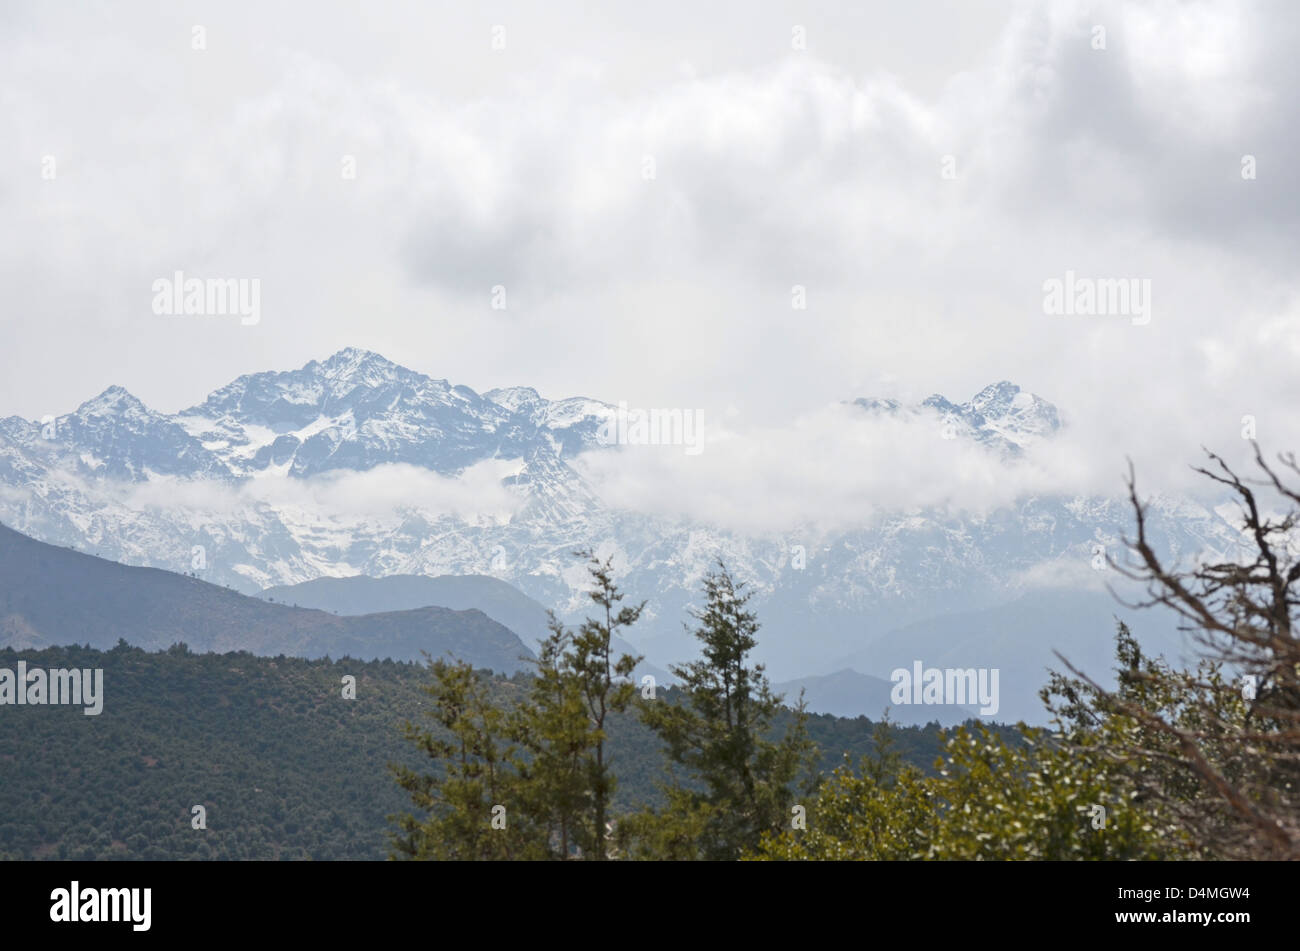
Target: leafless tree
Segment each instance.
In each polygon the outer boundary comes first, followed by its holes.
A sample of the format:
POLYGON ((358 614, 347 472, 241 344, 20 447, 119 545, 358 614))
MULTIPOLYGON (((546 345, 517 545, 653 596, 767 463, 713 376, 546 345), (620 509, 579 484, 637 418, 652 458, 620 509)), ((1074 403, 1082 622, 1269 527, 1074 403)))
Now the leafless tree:
POLYGON ((1069 698, 1075 721, 1089 704, 1076 703, 1080 687, 1089 697, 1094 718, 1120 718, 1131 727, 1111 732, 1114 757, 1130 766, 1139 795, 1154 799, 1183 825, 1203 856, 1250 859, 1300 859, 1300 643, 1293 630, 1293 613, 1300 599, 1300 550, 1296 534, 1300 503, 1300 473, 1294 454, 1282 455, 1271 465, 1254 443, 1255 461, 1263 478, 1248 479, 1238 476, 1220 456, 1206 450, 1210 464, 1194 470, 1228 490, 1240 508, 1242 541, 1239 557, 1181 567, 1164 563, 1150 537, 1146 505, 1140 500, 1131 464, 1127 484, 1136 524, 1136 537, 1124 539, 1131 557, 1128 565, 1111 562, 1122 575, 1143 585, 1146 595, 1134 607, 1163 607, 1176 612, 1205 660, 1195 671, 1181 671, 1141 657, 1135 642, 1129 641, 1128 669, 1121 669, 1119 687, 1108 691, 1071 666, 1079 681, 1056 680, 1048 692, 1069 698))

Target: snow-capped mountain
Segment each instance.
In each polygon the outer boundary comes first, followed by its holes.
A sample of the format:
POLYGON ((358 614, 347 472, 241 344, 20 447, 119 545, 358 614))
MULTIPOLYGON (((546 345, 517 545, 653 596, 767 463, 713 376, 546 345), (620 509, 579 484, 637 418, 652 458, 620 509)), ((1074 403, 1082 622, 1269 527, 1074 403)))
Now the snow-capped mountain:
POLYGON ((483 394, 405 369, 373 353, 347 348, 322 363, 313 362, 295 372, 268 372, 242 377, 212 394, 204 403, 181 412, 174 421, 236 477, 254 476, 279 470, 294 477, 308 477, 332 470, 363 471, 384 463, 404 463, 451 475, 486 457, 523 458, 540 449, 553 455, 573 454, 594 444, 604 404, 583 400, 545 401, 532 389, 520 388, 483 394))
POLYGON ((870 412, 876 414, 923 416, 928 414, 940 420, 947 438, 967 437, 987 446, 1015 455, 1037 440, 1050 437, 1062 427, 1057 408, 1040 397, 1024 391, 1007 380, 985 387, 971 399, 961 404, 955 404, 936 393, 915 406, 905 407, 896 400, 860 398, 852 402, 870 412))
MULTIPOLYGON (((585 612, 585 568, 572 554, 579 547, 612 554, 630 599, 649 599, 645 616, 629 638, 660 666, 692 656, 695 647, 682 629, 704 574, 719 557, 752 587, 763 628, 762 653, 775 677, 788 678, 821 673, 883 632, 929 617, 1003 604, 1023 593, 1027 575, 1053 565, 1086 567, 1100 545, 1114 552, 1132 517, 1122 500, 1080 497, 1026 498, 1013 507, 977 516, 923 510, 884 514, 870 526, 752 535, 607 506, 571 463, 580 453, 618 451, 603 444, 601 428, 614 407, 591 398, 548 400, 526 386, 477 392, 404 368, 374 353, 349 348, 298 370, 243 376, 173 417, 153 411, 116 386, 54 421, 0 420, 0 522, 43 541, 72 546, 118 561, 188 572, 249 592, 329 576, 412 574, 493 574, 569 618, 585 612), (483 485, 510 501, 497 515, 460 514, 444 500, 424 500, 425 480, 462 476, 492 466, 483 485), (378 478, 398 471, 396 499, 383 512, 350 505, 393 485, 378 478)), ((853 400, 865 412, 931 420, 949 438, 969 439, 1011 458, 1061 429, 1060 414, 1048 401, 1001 381, 958 405, 936 394, 915 407, 880 399, 853 400)), ((1216 513, 1184 500, 1155 501, 1150 528, 1168 551, 1227 550, 1235 533, 1216 513)))

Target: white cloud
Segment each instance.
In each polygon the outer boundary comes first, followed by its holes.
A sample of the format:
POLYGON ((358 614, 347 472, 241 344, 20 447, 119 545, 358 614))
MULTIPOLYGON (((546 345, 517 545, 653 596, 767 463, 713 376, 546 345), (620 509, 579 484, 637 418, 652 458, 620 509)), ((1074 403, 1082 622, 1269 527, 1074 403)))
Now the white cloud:
POLYGON ((456 477, 444 476, 407 464, 384 464, 363 472, 343 471, 329 472, 308 478, 264 477, 235 485, 155 476, 147 483, 96 483, 96 490, 113 492, 131 510, 155 509, 227 516, 268 505, 290 518, 318 516, 348 522, 367 520, 396 521, 410 513, 433 519, 448 516, 470 522, 505 522, 518 510, 524 499, 502 486, 501 479, 519 468, 516 462, 489 460, 473 465, 456 477))
POLYGON ((833 405, 806 414, 787 427, 738 428, 705 420, 703 452, 688 456, 680 446, 628 446, 586 453, 574 463, 605 501, 615 507, 701 521, 741 532, 781 532, 809 526, 818 529, 864 526, 883 513, 927 508, 981 514, 1031 495, 1055 493, 1114 494, 1120 485, 1087 451, 1066 435, 1037 444, 1013 462, 966 438, 944 439, 941 420, 936 414, 873 416, 854 406, 833 405))
MULTIPOLYGON (((417 369, 483 389, 512 383, 642 405, 701 406, 713 420, 734 407, 737 436, 680 477, 726 462, 762 471, 774 519, 863 511, 843 456, 880 470, 881 443, 839 445, 820 407, 860 395, 963 396, 1005 377, 1053 401, 1073 420, 1069 459, 1035 463, 1021 478, 1116 483, 1127 453, 1157 485, 1180 484, 1201 443, 1236 452, 1242 414, 1254 414, 1269 448, 1300 446, 1294 361, 1299 188, 1289 170, 1297 139, 1288 111, 1297 85, 1297 11, 1283 4, 1066 2, 927 7, 871 15, 808 10, 809 51, 789 50, 790 16, 775 7, 746 7, 746 17, 696 7, 591 25, 575 7, 502 7, 511 45, 491 52, 484 20, 412 6, 374 12, 368 29, 341 5, 303 19, 236 4, 203 9, 210 49, 190 50, 188 16, 114 12, 122 27, 18 7, 0 57, 5 156, 0 267, 8 292, 0 366, 0 412, 41 417, 118 382, 165 411, 191 404, 238 373, 295 366, 344 345, 366 346, 417 369), (162 322, 149 311, 149 282, 178 267, 192 274, 261 278, 264 318, 256 329, 211 320, 162 322), (1152 324, 1044 316, 1041 285, 1067 271, 1152 280, 1152 324), (58 156, 59 179, 40 181, 39 156, 58 156), (490 309, 494 284, 507 286, 508 311, 490 309), (791 309, 791 285, 807 287, 808 309, 791 309), (1244 154, 1257 157, 1258 179, 1241 179, 1244 154), (342 156, 356 156, 357 180, 341 179, 342 156), (1107 49, 1091 48, 1093 25, 1106 26, 1107 49), (956 180, 940 176, 943 155, 954 156, 956 180), (645 155, 655 158, 655 180, 642 179, 645 155)), ((872 471, 879 499, 995 497, 1007 489, 978 460, 940 456, 951 448, 919 445, 897 475, 872 471)), ((620 496, 650 506, 661 483, 651 463, 616 480, 620 496)), ((693 491, 723 512, 733 505, 705 480, 693 491)))

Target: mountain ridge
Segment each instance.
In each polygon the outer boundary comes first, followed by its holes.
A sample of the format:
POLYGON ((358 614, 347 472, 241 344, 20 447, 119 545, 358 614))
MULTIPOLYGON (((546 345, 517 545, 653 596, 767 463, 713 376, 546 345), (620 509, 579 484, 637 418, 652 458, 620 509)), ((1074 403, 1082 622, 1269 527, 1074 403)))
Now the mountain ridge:
MULTIPOLYGON (((588 608, 585 567, 572 553, 588 548, 614 559, 617 578, 630 597, 650 603, 631 637, 650 662, 663 666, 694 655, 695 644, 681 622, 698 603, 702 575, 720 558, 748 585, 765 629, 759 657, 780 680, 825 673, 863 644, 929 616, 987 608, 1020 597, 1034 572, 1087 577, 1097 550, 1118 551, 1132 514, 1122 497, 1029 496, 999 510, 971 515, 937 509, 885 512, 870 525, 796 527, 787 531, 741 532, 701 520, 674 518, 609 506, 573 463, 578 453, 626 452, 601 439, 610 404, 577 396, 548 401, 529 386, 498 388, 484 394, 412 371, 371 351, 349 348, 300 369, 244 375, 173 417, 138 408, 115 390, 99 406, 128 408, 61 416, 48 426, 11 417, 0 422, 0 519, 37 538, 90 548, 118 562, 188 571, 196 547, 206 554, 202 577, 248 592, 325 577, 491 574, 572 622, 588 608), (496 514, 462 513, 410 473, 456 481, 486 465, 505 467, 486 482, 514 507, 496 514), (352 498, 364 502, 375 487, 395 498, 382 513, 337 507, 352 498)), ((937 427, 945 437, 973 440, 1007 465, 1064 426, 1055 405, 1002 380, 957 405, 937 395, 910 407, 892 399, 858 399, 864 420, 883 412, 937 427)), ((1239 536, 1215 511, 1185 499, 1152 501, 1148 528, 1161 551, 1226 551, 1239 536)))
POLYGON ((31 649, 82 644, 108 650, 120 640, 151 651, 182 643, 201 652, 245 650, 264 656, 286 655, 310 658, 347 655, 360 659, 422 660, 424 650, 437 657, 450 653, 477 666, 512 673, 526 668, 533 651, 510 630, 476 609, 458 611, 437 605, 346 618, 318 610, 261 601, 195 578, 154 568, 125 566, 77 551, 43 543, 0 524, 0 647, 31 649))

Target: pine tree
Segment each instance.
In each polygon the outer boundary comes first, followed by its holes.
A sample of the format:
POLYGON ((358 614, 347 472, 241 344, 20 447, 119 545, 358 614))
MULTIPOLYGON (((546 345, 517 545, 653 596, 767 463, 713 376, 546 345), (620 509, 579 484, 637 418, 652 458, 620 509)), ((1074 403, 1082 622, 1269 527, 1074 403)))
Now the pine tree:
POLYGON ((748 656, 756 645, 757 617, 745 607, 750 597, 720 563, 704 580, 705 608, 692 614, 700 624, 694 635, 702 645, 703 659, 670 669, 682 681, 681 702, 651 701, 642 706, 643 721, 665 741, 668 759, 694 775, 701 789, 687 789, 676 783, 665 791, 671 807, 658 815, 642 814, 627 825, 629 840, 639 840, 638 854, 680 858, 734 859, 757 846, 764 832, 778 832, 789 825, 795 793, 794 785, 802 772, 811 772, 815 749, 808 736, 802 698, 795 708, 793 721, 779 741, 770 738, 784 698, 773 693, 762 665, 749 665, 748 656))
POLYGON ((607 749, 609 715, 626 711, 636 693, 629 677, 642 657, 625 654, 615 659, 613 642, 616 632, 637 622, 645 605, 619 606, 624 597, 613 580, 612 556, 602 561, 588 550, 575 553, 587 559, 593 587, 589 595, 599 611, 572 633, 552 617, 551 635, 543 645, 532 708, 526 715, 533 725, 534 757, 532 778, 547 793, 552 816, 566 818, 560 834, 566 851, 571 840, 587 858, 602 860, 608 857, 609 807, 617 785, 607 749))
POLYGON ((548 844, 553 855, 567 859, 584 838, 580 830, 587 795, 584 758, 594 743, 593 731, 578 678, 566 669, 564 656, 572 638, 552 613, 550 617, 551 635, 541 645, 527 700, 512 712, 512 732, 528 753, 520 768, 523 807, 545 827, 548 844))
POLYGON ((545 837, 530 815, 520 779, 521 764, 509 734, 510 726, 507 714, 492 702, 490 678, 481 675, 465 662, 432 662, 433 683, 424 689, 433 700, 429 714, 438 730, 422 730, 407 721, 403 733, 435 762, 435 773, 422 774, 403 766, 389 765, 400 786, 410 794, 413 804, 428 815, 422 820, 410 815, 390 816, 400 831, 391 838, 397 859, 501 859, 536 858, 545 855, 545 837))

